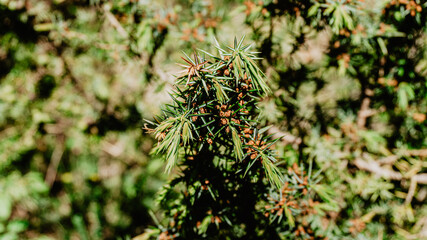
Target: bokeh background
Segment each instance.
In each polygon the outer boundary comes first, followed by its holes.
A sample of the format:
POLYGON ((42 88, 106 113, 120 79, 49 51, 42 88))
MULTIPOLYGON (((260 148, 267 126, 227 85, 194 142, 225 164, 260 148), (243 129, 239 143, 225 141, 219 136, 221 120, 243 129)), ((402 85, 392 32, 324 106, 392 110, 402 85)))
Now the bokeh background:
POLYGON ((214 51, 214 37, 226 45, 231 45, 235 37, 246 36, 245 43, 251 43, 263 59, 259 64, 266 74, 274 93, 259 104, 262 125, 275 125, 270 131, 285 135, 277 147, 279 154, 288 164, 313 164, 321 173, 323 188, 318 191, 324 201, 326 211, 314 212, 301 217, 299 222, 320 229, 331 239, 427 239, 427 162, 427 96, 426 1, 366 0, 241 1, 217 0, 0 0, 0 240, 27 239, 130 239, 143 233, 148 227, 162 222, 161 210, 156 203, 156 194, 171 176, 165 175, 162 157, 149 154, 156 140, 143 131, 144 119, 152 119, 170 99, 168 92, 180 67, 174 63, 181 62, 182 51, 190 54, 198 48, 214 51))

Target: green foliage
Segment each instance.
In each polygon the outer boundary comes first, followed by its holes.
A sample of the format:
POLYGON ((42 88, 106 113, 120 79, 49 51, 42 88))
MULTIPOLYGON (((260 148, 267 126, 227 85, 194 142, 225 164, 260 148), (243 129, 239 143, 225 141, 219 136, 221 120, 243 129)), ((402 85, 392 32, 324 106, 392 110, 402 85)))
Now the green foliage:
POLYGON ((295 165, 286 173, 284 168, 278 166, 278 160, 273 145, 279 140, 265 134, 270 127, 259 128, 257 104, 263 96, 271 92, 265 81, 265 76, 257 66, 255 53, 249 52, 250 45, 243 46, 243 37, 239 42, 235 39, 233 47, 228 47, 228 52, 216 42, 215 47, 219 52, 220 57, 200 49, 209 58, 204 58, 196 52, 193 60, 188 57, 183 59, 190 65, 181 65, 186 68, 182 76, 177 77, 176 84, 171 96, 174 104, 168 104, 161 115, 155 118, 159 123, 153 123, 154 130, 147 127, 147 131, 153 133, 159 141, 152 153, 166 155, 166 171, 170 174, 172 166, 179 165, 179 172, 165 187, 158 200, 164 211, 163 225, 159 223, 156 230, 150 229, 141 238, 216 239, 251 239, 266 238, 270 239, 298 235, 289 231, 299 228, 302 220, 300 216, 310 213, 314 208, 325 209, 337 208, 330 189, 318 183, 318 179, 313 178, 310 167, 309 174, 295 165), (325 202, 325 206, 319 206, 319 201, 312 201, 316 191, 325 202), (227 100, 216 93, 216 83, 224 90, 227 100), (184 131, 185 124, 191 126, 184 131))
POLYGON ((0 176, 0 239, 128 239, 132 236, 164 239, 180 232, 177 225, 199 238, 253 238, 266 239, 426 239, 426 197, 427 99, 426 2, 419 0, 290 0, 234 1, 186 0, 154 1, 0 0, 0 176), (232 118, 241 121, 218 126, 216 104, 243 113, 232 118), (252 92, 246 92, 247 104, 238 104, 235 86, 244 80, 246 73, 252 77, 252 92), (253 42, 250 51, 240 40, 223 49, 217 42, 227 42, 237 34, 246 35, 246 42, 253 42), (144 117, 156 124, 166 123, 152 136, 143 132, 144 117), (176 62, 195 67, 178 73, 175 92, 171 92, 172 75, 179 71, 176 62), (168 175, 162 173, 163 161, 149 152, 166 154, 168 175), (197 89, 191 99, 175 97, 189 88, 197 89), (256 145, 258 132, 266 144, 264 150, 248 143, 252 140, 256 145), (188 53, 200 48, 195 55, 181 60, 181 51, 188 53), (174 129, 167 139, 154 146, 168 129, 174 129), (200 215, 190 215, 186 208, 195 205, 200 215), (160 106, 166 106, 163 115, 156 120, 150 118, 159 113, 160 106), (246 123, 253 131, 240 138, 246 123), (169 184, 156 194, 169 176, 169 184), (261 193, 253 198, 243 198, 253 193, 261 193), (228 75, 220 68, 230 66, 228 75), (281 182, 280 190, 274 185, 281 182))
MULTIPOLYGON (((212 17, 210 25, 200 21, 202 17, 198 16, 190 28, 197 28, 205 38, 208 30, 212 32, 219 13, 209 10, 209 6, 177 1, 173 6, 167 1, 161 2, 116 0, 112 1, 77 1, 1 0, 0 8, 0 176, 0 239, 115 239, 140 234, 152 221, 147 209, 155 210, 154 195, 165 179, 161 174, 161 160, 148 157, 154 140, 142 131, 143 118, 156 114, 162 89, 170 79, 159 67, 165 62, 172 66, 174 61, 168 60, 168 52, 177 47, 191 45, 190 41, 182 39, 182 24, 199 12, 212 17), (194 9, 178 15, 185 8, 198 5, 194 9)), ((183 124, 183 132, 191 131, 191 125, 183 124)))
POLYGON ((277 106, 275 110, 271 110, 271 116, 263 115, 267 124, 280 124, 280 130, 289 136, 287 141, 299 154, 298 159, 304 163, 313 161, 313 167, 322 169, 323 187, 312 187, 324 202, 330 203, 323 213, 322 221, 328 223, 319 227, 329 239, 421 239, 427 237, 422 229, 425 207, 425 197, 422 193, 425 189, 425 166, 427 132, 426 117, 426 75, 423 69, 426 50, 426 3, 422 1, 317 1, 265 1, 258 3, 246 3, 246 23, 253 33, 250 37, 255 40, 263 58, 263 67, 270 70, 269 76, 276 96, 260 106, 277 106), (283 114, 278 116, 275 112, 279 109, 283 114), (332 187, 327 191, 324 186, 332 187))

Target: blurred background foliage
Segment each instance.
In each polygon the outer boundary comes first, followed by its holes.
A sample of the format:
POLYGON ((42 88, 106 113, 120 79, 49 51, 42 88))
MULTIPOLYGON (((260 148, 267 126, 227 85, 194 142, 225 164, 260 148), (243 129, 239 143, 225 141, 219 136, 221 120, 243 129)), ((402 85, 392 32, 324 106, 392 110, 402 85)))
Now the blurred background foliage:
POLYGON ((160 222, 167 223, 169 219, 161 219, 161 210, 155 202, 157 192, 169 177, 163 173, 164 163, 160 157, 148 155, 155 141, 142 130, 144 121, 159 113, 161 104, 169 99, 168 95, 182 50, 188 53, 198 48, 215 50, 212 37, 229 44, 235 36, 246 35, 261 53, 262 64, 274 93, 260 104, 262 123, 275 125, 268 131, 285 136, 277 147, 287 166, 312 164, 322 179, 315 189, 323 205, 322 211, 311 211, 296 217, 295 229, 282 235, 309 239, 308 229, 317 229, 318 234, 333 239, 427 239, 427 171, 427 99, 426 2, 419 0, 306 0, 222 1, 194 0, 151 1, 147 0, 53 0, 0 0, 0 239, 127 239, 140 234, 158 218, 160 222))

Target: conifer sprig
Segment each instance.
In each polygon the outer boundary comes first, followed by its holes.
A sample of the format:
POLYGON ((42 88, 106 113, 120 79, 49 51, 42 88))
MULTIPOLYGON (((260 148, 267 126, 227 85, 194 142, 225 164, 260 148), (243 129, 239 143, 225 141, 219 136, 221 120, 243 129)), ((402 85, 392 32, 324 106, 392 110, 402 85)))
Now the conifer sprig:
MULTIPOLYGON (((200 151, 206 148, 215 155, 220 156, 227 161, 233 161, 246 173, 264 168, 267 179, 277 187, 281 186, 282 176, 275 164, 275 152, 270 149, 272 145, 270 138, 262 136, 262 131, 257 129, 257 109, 256 104, 260 97, 271 92, 265 81, 265 76, 256 64, 257 57, 255 52, 249 52, 250 45, 243 46, 244 37, 238 42, 236 38, 232 47, 223 48, 216 46, 220 53, 219 57, 200 49, 210 59, 206 59, 195 52, 192 60, 187 54, 182 58, 188 65, 178 64, 186 68, 181 76, 177 77, 175 89, 170 95, 174 103, 169 105, 163 111, 164 116, 159 118, 159 122, 154 130, 154 134, 159 142, 152 152, 156 154, 165 153, 167 163, 165 171, 169 172, 178 162, 180 149, 186 149, 200 151), (227 151, 223 149, 230 149, 233 151, 227 151), (253 166, 259 166, 255 170, 253 166)), ((186 158, 185 153, 181 156, 186 158)))

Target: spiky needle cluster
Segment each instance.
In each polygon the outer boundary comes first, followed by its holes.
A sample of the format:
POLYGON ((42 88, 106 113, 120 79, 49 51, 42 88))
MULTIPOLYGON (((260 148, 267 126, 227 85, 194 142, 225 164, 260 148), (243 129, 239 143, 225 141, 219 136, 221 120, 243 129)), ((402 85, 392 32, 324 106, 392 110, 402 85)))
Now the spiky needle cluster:
POLYGON ((281 188, 284 178, 278 167, 273 145, 277 140, 265 135, 268 127, 258 129, 258 115, 257 102, 270 92, 265 80, 265 76, 256 64, 256 52, 250 52, 250 45, 242 46, 243 38, 238 42, 234 40, 234 46, 223 49, 217 42, 219 56, 200 50, 194 54, 193 59, 185 55, 182 75, 178 76, 174 90, 170 95, 174 103, 166 105, 162 115, 156 118, 155 128, 149 129, 156 136, 158 143, 153 149, 154 154, 166 154, 166 171, 170 172, 175 166, 179 166, 179 171, 159 195, 159 202, 165 211, 167 226, 158 225, 158 239, 209 239, 209 235, 213 239, 256 239, 259 234, 277 239, 277 232, 273 226, 266 224, 270 219, 264 215, 265 210, 259 206, 268 201, 268 192, 273 189, 277 191, 281 188))
POLYGON ((159 123, 151 123, 156 125, 154 132, 158 143, 152 152, 156 154, 166 153, 166 171, 170 172, 177 162, 181 155, 191 159, 205 148, 215 153, 217 157, 230 161, 238 161, 246 174, 256 162, 260 162, 264 169, 268 179, 278 187, 281 183, 280 173, 275 165, 276 160, 271 146, 278 140, 262 134, 268 129, 257 129, 256 104, 260 97, 268 94, 270 90, 265 81, 265 76, 256 63, 256 53, 249 51, 250 45, 242 46, 243 38, 238 42, 235 38, 234 47, 230 47, 226 50, 217 45, 220 56, 215 56, 205 51, 201 50, 202 55, 195 53, 193 59, 184 53, 186 58, 182 58, 188 65, 179 65, 185 68, 182 75, 177 78, 175 90, 170 95, 173 100, 173 104, 168 104, 163 111, 163 115, 156 118, 159 123))

